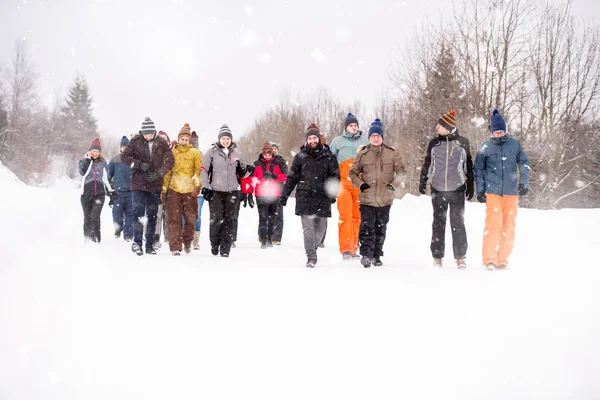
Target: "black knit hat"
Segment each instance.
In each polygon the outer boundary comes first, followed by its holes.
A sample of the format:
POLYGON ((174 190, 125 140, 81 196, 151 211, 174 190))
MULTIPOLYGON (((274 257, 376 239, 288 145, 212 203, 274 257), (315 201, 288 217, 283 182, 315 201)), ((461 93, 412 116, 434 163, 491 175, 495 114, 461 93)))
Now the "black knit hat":
POLYGON ((452 132, 456 129, 456 123, 455 119, 456 113, 453 109, 449 112, 441 115, 438 121, 439 124, 449 131, 452 132))
POLYGON ((308 140, 308 137, 311 136, 315 135, 316 136, 320 139, 321 138, 320 131, 319 127, 313 122, 309 126, 306 130, 306 140, 308 140))
POLYGON ((351 113, 348 113, 344 123, 344 129, 346 129, 350 124, 355 123, 358 125, 358 121, 356 117, 351 113))

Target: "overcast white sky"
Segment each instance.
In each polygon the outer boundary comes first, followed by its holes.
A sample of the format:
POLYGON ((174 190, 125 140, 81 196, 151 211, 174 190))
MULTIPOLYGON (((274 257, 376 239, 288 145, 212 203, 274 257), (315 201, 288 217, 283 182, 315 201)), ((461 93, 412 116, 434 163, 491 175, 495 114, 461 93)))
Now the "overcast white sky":
MULTIPOLYGON (((78 71, 86 76, 94 97, 96 116, 103 134, 117 137, 139 130, 144 117, 150 116, 159 128, 173 136, 186 121, 207 139, 217 136, 218 128, 225 122, 231 127, 235 138, 244 133, 263 110, 276 102, 284 89, 299 90, 307 94, 325 86, 337 98, 349 103, 357 99, 371 108, 382 90, 390 84, 386 71, 391 59, 398 55, 398 49, 425 18, 438 22, 441 10, 452 10, 452 0, 426 1, 422 0, 304 1, 271 1, 115 0, 85 1, 81 0, 33 1, 0 0, 0 62, 6 65, 12 60, 15 38, 25 38, 35 59, 35 67, 39 75, 38 84, 47 102, 58 92, 63 95, 78 71)), ((598 0, 573 0, 573 14, 598 20, 600 5, 598 0)))

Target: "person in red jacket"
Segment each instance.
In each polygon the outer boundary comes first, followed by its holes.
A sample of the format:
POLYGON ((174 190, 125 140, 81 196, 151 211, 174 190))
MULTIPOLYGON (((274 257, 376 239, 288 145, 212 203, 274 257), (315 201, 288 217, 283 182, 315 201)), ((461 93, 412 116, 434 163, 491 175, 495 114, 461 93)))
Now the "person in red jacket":
POLYGON ((258 159, 254 163, 254 171, 250 178, 250 184, 242 185, 243 191, 249 191, 248 198, 255 194, 259 217, 259 236, 261 239, 261 249, 265 249, 273 246, 272 237, 276 221, 277 222, 279 198, 281 194, 281 183, 285 183, 287 175, 282 172, 279 164, 273 156, 273 147, 269 142, 265 142, 262 147, 262 151, 258 159))

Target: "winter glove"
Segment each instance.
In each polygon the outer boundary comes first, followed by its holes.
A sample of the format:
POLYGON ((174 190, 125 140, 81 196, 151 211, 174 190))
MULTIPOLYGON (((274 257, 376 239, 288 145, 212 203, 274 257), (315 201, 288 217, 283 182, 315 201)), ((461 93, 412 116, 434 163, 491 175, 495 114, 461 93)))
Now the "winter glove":
POLYGON ((143 171, 147 171, 150 167, 150 165, 148 163, 142 162, 139 164, 139 168, 143 171))
POLYGON ((250 164, 247 164, 246 167, 246 173, 249 175, 253 173, 255 168, 254 165, 250 164))
POLYGON ((427 184, 425 183, 420 183, 419 188, 419 192, 423 195, 427 194, 426 193, 427 188, 427 184))
POLYGON ((160 174, 158 172, 154 171, 152 172, 150 172, 145 175, 145 180, 149 183, 154 181, 160 178, 160 174))
POLYGON ((248 194, 244 193, 243 192, 240 196, 240 202, 243 203, 243 207, 246 208, 247 206, 248 198, 248 194))
POLYGON ((282 206, 286 206, 287 202, 287 198, 284 197, 280 197, 279 202, 280 205, 282 206))
POLYGON ((193 198, 194 197, 198 197, 198 196, 200 193, 200 187, 194 187, 194 188, 191 194, 193 198))
POLYGON ((336 198, 330 198, 330 203, 332 204, 336 203, 336 198))
POLYGON ((528 186, 522 185, 524 184, 519 184, 518 187, 518 194, 521 196, 523 196, 527 194, 528 192, 528 186))
POLYGON ((273 180, 277 179, 277 175, 273 173, 269 172, 265 172, 263 176, 264 176, 265 179, 273 179, 273 180))
POLYGON ((213 196, 213 191, 210 189, 206 188, 202 188, 201 192, 204 197, 205 200, 209 202, 210 202, 213 196))
POLYGON ((468 188, 467 187, 466 193, 466 197, 469 202, 473 197, 474 195, 474 188, 472 187, 468 188))
POLYGON ((391 191, 395 191, 396 190, 394 186, 392 184, 388 184, 386 187, 387 189, 391 191))
POLYGON ((114 202, 116 195, 114 191, 110 191, 109 193, 108 191, 109 201, 108 205, 112 208, 114 204, 114 202))
POLYGON ((361 192, 363 192, 370 188, 370 184, 369 186, 368 184, 363 182, 360 186, 359 188, 361 192))
POLYGON ((166 197, 167 197, 166 193, 161 193, 160 198, 161 202, 163 205, 166 204, 166 197))
POLYGON ((253 195, 252 194, 248 194, 247 196, 248 202, 248 206, 249 204, 250 208, 254 208, 255 204, 253 195))
POLYGON ((485 203, 486 201, 486 192, 484 191, 482 191, 477 194, 477 200, 481 203, 485 203))

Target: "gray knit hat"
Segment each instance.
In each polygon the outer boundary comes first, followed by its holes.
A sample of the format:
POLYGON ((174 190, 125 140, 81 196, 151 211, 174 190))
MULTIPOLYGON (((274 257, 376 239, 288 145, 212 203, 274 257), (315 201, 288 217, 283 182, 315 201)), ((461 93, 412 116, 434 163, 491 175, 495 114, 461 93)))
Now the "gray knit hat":
POLYGON ((219 141, 222 137, 226 136, 230 138, 231 139, 233 139, 231 130, 230 129, 225 123, 220 129, 219 132, 218 137, 219 141))
POLYGON ((141 135, 151 134, 155 135, 157 133, 155 125, 153 121, 148 117, 147 116, 142 124, 142 126, 140 132, 141 135))

